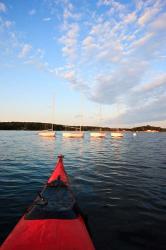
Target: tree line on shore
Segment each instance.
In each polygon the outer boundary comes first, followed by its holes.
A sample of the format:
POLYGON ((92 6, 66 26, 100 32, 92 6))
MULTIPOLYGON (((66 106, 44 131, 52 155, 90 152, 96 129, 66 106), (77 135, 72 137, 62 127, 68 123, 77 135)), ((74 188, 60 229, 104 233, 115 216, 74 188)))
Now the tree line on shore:
MULTIPOLYGON (((0 130, 30 130, 34 131, 41 130, 50 129, 52 128, 52 124, 50 123, 30 122, 0 122, 0 130)), ((118 128, 102 127, 102 128, 95 126, 82 126, 82 130, 85 131, 89 131, 102 129, 104 131, 127 131, 147 131, 147 130, 151 131, 166 132, 166 128, 157 127, 148 125, 143 126, 130 128, 118 128)), ((60 131, 68 130, 71 131, 79 130, 80 128, 80 126, 74 126, 57 124, 53 124, 53 130, 60 131)))

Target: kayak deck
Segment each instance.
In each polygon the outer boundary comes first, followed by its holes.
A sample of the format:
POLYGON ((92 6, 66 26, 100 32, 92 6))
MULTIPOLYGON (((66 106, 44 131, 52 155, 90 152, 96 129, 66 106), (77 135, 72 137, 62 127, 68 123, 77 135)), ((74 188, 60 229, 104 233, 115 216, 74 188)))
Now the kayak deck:
POLYGON ((46 185, 43 190, 37 197, 32 206, 28 212, 25 216, 25 219, 29 220, 40 219, 72 219, 77 218, 78 214, 78 210, 77 208, 75 199, 69 187, 60 180, 58 180, 53 182, 46 185))

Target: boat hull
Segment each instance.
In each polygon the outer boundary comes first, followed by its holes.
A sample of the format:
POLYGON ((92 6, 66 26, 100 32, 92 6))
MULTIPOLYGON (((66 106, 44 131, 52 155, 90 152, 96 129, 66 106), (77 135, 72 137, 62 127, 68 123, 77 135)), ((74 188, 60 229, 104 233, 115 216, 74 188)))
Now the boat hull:
POLYGON ((55 132, 53 131, 42 131, 38 133, 40 136, 45 137, 55 137, 55 132))
POLYGON ((84 136, 84 132, 63 132, 63 134, 62 134, 64 138, 83 138, 84 136))
POLYGON ((106 135, 106 133, 102 132, 91 132, 90 135, 91 137, 96 138, 104 138, 106 135))
POLYGON ((118 138, 123 137, 123 133, 119 132, 112 132, 111 135, 111 137, 115 137, 118 138))

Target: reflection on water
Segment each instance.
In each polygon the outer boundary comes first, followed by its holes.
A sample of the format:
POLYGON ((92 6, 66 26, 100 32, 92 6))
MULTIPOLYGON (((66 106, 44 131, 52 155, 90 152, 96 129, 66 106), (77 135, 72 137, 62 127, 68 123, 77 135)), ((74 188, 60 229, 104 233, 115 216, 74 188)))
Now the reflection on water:
POLYGON ((166 190, 165 186, 166 166, 166 133, 138 133, 136 137, 133 137, 132 133, 125 133, 124 138, 112 138, 108 132, 105 138, 91 138, 88 131, 83 139, 63 138, 61 132, 56 132, 56 138, 45 138, 38 136, 37 132, 19 131, 0 131, 0 241, 2 242, 7 235, 36 195, 52 171, 58 154, 60 153, 64 155, 65 166, 70 178, 72 187, 77 197, 80 206, 84 212, 88 217, 96 249, 107 250, 114 249, 145 249, 156 250, 165 249, 166 243, 166 229, 165 231, 166 219, 165 213, 166 207, 166 190))

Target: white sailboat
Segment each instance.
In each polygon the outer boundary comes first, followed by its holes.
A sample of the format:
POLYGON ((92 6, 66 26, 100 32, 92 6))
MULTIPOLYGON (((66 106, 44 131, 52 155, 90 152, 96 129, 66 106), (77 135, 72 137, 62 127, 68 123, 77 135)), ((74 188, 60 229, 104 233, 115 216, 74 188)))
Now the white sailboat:
POLYGON ((90 133, 90 135, 91 137, 96 138, 105 138, 106 134, 106 133, 101 131, 95 132, 96 131, 90 133))
POLYGON ((118 138, 122 138, 124 136, 123 133, 119 132, 111 132, 111 137, 118 138))
POLYGON ((80 125, 80 130, 76 131, 66 131, 62 133, 62 136, 65 138, 83 138, 84 137, 84 133, 81 128, 81 127, 80 125))
MULTIPOLYGON (((93 138, 105 138, 106 137, 106 133, 102 131, 102 128, 100 127, 99 131, 94 131, 90 132, 90 136, 93 138)), ((100 107, 100 115, 99 113, 100 120, 100 124, 102 120, 101 113, 101 104, 100 107)))
POLYGON ((84 136, 84 132, 80 131, 74 131, 70 132, 63 132, 63 137, 66 138, 83 138, 84 136))
POLYGON ((39 132, 38 134, 43 137, 55 137, 55 131, 52 130, 54 129, 47 129, 49 130, 44 130, 39 132))
MULTIPOLYGON (((77 139, 82 138, 84 137, 84 131, 82 131, 82 126, 81 126, 83 122, 83 109, 81 112, 82 114, 80 116, 80 125, 79 130, 71 131, 64 131, 62 134, 63 137, 66 138, 79 138, 77 139)), ((71 126, 70 128, 72 128, 71 126)))
MULTIPOLYGON (((54 130, 53 129, 53 122, 51 125, 51 129, 43 130, 38 133, 38 135, 42 136, 43 137, 55 137, 55 133, 56 134, 54 130)), ((53 121, 54 113, 54 98, 53 100, 53 106, 52 119, 53 121)))

